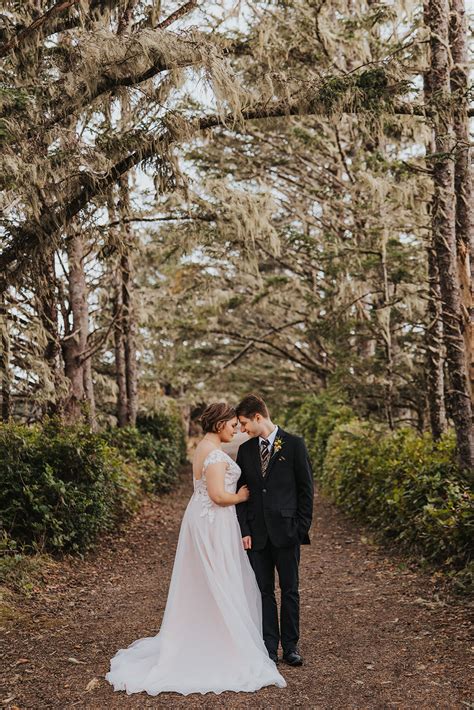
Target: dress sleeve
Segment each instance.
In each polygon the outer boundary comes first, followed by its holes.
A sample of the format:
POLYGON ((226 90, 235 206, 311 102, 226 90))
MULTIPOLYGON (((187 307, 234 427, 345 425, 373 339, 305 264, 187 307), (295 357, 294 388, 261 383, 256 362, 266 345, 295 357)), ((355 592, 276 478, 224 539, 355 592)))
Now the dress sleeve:
POLYGON ((229 463, 227 455, 220 449, 213 449, 206 457, 204 461, 203 466, 202 472, 204 473, 208 466, 215 463, 224 462, 228 465, 229 463))

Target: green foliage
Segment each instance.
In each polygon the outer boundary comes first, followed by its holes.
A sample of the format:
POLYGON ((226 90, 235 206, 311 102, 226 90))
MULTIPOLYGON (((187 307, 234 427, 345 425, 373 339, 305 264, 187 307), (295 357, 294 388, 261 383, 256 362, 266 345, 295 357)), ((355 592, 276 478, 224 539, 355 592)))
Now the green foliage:
POLYGON ((168 492, 173 486, 179 469, 180 459, 180 450, 176 448, 176 442, 171 441, 167 438, 157 439, 152 433, 140 430, 134 427, 127 427, 123 428, 114 428, 101 433, 105 440, 119 451, 121 456, 134 468, 140 476, 140 484, 145 493, 159 493, 168 492))
MULTIPOLYGON (((2 118, 0 120, 0 143, 8 142, 12 138, 8 122, 4 117, 15 111, 23 111, 26 107, 28 103, 29 97, 28 93, 22 89, 17 89, 10 87, 0 86, 0 110, 2 114, 2 118)), ((6 184, 10 185, 14 184, 12 180, 7 180, 6 184)))
MULTIPOLYGON (((32 592, 35 586, 43 578, 44 572, 48 570, 53 563, 51 556, 41 554, 33 555, 24 554, 20 545, 4 531, 0 540, 0 587, 6 586, 10 590, 22 593, 28 595, 32 592)), ((0 616, 2 612, 1 603, 0 605, 0 616)))
POLYGON ((358 110, 379 113, 392 107, 394 98, 407 93, 413 87, 408 80, 397 80, 389 74, 383 66, 377 66, 344 77, 334 76, 327 80, 318 90, 318 99, 328 112, 337 111, 341 106, 341 102, 350 99, 358 110))
POLYGON ((115 429, 93 434, 86 425, 67 426, 55 419, 46 420, 42 425, 28 426, 12 423, 0 425, 0 510, 11 559, 18 554, 37 550, 53 552, 60 551, 82 552, 93 545, 99 534, 116 526, 138 506, 142 494, 169 491, 176 479, 180 464, 185 460, 186 448, 183 428, 178 415, 159 412, 140 418, 140 428, 115 429))
POLYGON ((474 563, 471 559, 472 541, 474 537, 474 494, 457 463, 454 434, 449 434, 436 443, 429 434, 420 435, 412 428, 402 428, 392 433, 384 424, 358 420, 349 406, 328 390, 321 394, 308 396, 287 411, 286 426, 304 436, 313 464, 314 471, 323 491, 346 513, 379 533, 384 540, 391 541, 428 562, 440 565, 452 576, 455 587, 464 592, 474 588, 474 563))
POLYGON ((455 570, 450 573, 451 579, 454 587, 460 594, 472 594, 474 591, 474 560, 471 560, 465 567, 460 570, 455 570))
POLYGON ((349 87, 349 83, 342 77, 335 76, 327 80, 320 88, 318 92, 318 99, 326 108, 329 113, 332 110, 336 110, 342 97, 344 97, 349 87))
POLYGON ((328 439, 336 426, 344 422, 348 422, 354 415, 350 407, 339 398, 328 392, 324 392, 320 394, 307 396, 295 410, 289 412, 286 419, 286 426, 305 438, 316 478, 321 477, 328 439))
MULTIPOLYGON (((66 426, 54 419, 45 421, 42 426, 28 426, 11 423, 0 425, 0 511, 3 528, 0 535, 0 583, 8 590, 28 595, 41 581, 44 574, 55 561, 45 553, 68 552, 81 553, 92 547, 100 534, 115 527, 138 507, 144 493, 160 493, 170 490, 175 481, 180 463, 185 459, 185 438, 179 417, 173 414, 157 413, 141 419, 148 431, 130 427, 93 433, 85 426, 66 426)), ((9 613, 8 604, 3 604, 0 613, 9 613)))
POLYGON ((137 427, 140 431, 149 433, 158 441, 168 444, 173 453, 168 453, 167 463, 171 466, 177 466, 186 462, 187 456, 186 439, 182 421, 180 415, 176 412, 154 411, 141 414, 137 417, 137 427))
POLYGON ((100 435, 92 433, 85 426, 64 426, 50 419, 42 426, 29 427, 12 423, 0 425, 0 509, 4 528, 8 535, 29 551, 36 550, 81 552, 91 547, 100 533, 113 527, 134 510, 139 499, 139 482, 131 471, 127 469, 117 451, 108 445, 100 435))
POLYGON ((354 420, 336 427, 329 439, 321 479, 322 488, 343 509, 362 522, 381 532, 385 538, 395 540, 408 549, 417 551, 425 559, 453 569, 461 569, 469 562, 474 532, 474 497, 456 462, 454 437, 448 434, 438 443, 433 441, 430 435, 421 436, 411 429, 388 432, 364 422, 354 420))

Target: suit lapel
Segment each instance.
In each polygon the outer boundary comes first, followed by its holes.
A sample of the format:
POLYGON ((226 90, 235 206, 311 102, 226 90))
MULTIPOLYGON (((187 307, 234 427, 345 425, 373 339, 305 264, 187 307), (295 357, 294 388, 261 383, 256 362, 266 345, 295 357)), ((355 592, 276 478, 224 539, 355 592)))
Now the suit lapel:
MULTIPOLYGON (((271 457, 267 467, 266 474, 263 480, 268 480, 269 476, 274 465, 279 456, 281 449, 277 451, 273 448, 271 457)), ((282 443, 282 449, 285 442, 286 436, 286 432, 279 428, 278 428, 275 440, 281 439, 282 443)))
POLYGON ((259 438, 255 437, 252 441, 253 448, 252 453, 252 459, 258 479, 261 482, 263 479, 261 467, 260 451, 259 446, 259 438))

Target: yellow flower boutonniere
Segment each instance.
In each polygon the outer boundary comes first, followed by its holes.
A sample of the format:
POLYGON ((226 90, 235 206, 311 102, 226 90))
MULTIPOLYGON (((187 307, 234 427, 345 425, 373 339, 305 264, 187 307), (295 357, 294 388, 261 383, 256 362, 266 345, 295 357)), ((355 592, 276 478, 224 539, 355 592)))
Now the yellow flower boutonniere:
POLYGON ((283 442, 281 438, 277 437, 274 442, 273 449, 274 447, 274 452, 277 453, 280 451, 283 445, 283 442))

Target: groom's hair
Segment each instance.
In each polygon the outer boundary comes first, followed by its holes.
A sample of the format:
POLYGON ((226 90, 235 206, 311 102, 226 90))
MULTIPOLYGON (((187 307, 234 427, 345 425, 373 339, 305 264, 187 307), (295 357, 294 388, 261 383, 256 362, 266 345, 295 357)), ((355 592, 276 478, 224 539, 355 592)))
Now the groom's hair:
POLYGON ((269 418, 269 411, 263 399, 255 394, 247 394, 241 401, 236 408, 237 416, 243 416, 252 420, 257 413, 266 418, 269 418))

